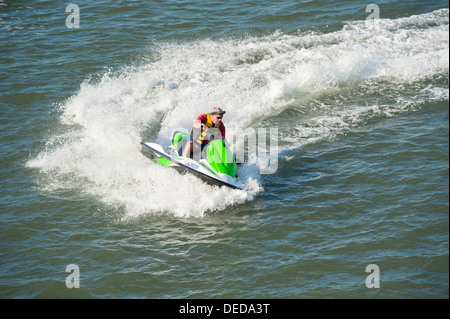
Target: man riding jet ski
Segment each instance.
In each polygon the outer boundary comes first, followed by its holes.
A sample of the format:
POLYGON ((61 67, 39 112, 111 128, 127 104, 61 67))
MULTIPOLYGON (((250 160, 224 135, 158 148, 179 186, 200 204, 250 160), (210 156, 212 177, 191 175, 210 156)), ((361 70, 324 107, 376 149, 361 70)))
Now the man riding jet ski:
POLYGON ((210 113, 200 114, 194 122, 193 128, 189 142, 187 143, 182 155, 185 157, 192 157, 193 153, 193 148, 196 148, 198 154, 198 150, 203 151, 204 146, 210 142, 206 138, 206 132, 208 128, 214 128, 219 129, 222 139, 225 140, 225 126, 222 122, 223 115, 227 113, 220 108, 214 107, 210 113))
POLYGON ((167 153, 160 144, 141 142, 142 148, 142 153, 146 156, 155 160, 164 166, 169 166, 174 168, 181 172, 189 172, 200 178, 209 184, 220 186, 225 186, 236 189, 243 189, 237 178, 237 165, 234 157, 225 138, 225 125, 221 122, 224 112, 221 108, 214 107, 211 113, 202 114, 198 116, 195 122, 191 133, 183 129, 176 130, 172 135, 171 144, 167 148, 167 153))

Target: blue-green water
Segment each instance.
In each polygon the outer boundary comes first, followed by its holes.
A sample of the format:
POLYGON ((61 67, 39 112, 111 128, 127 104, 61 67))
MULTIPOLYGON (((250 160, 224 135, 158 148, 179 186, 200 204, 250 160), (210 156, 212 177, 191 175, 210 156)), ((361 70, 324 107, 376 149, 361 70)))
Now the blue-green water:
POLYGON ((449 2, 439 1, 377 1, 379 18, 367 20, 366 3, 358 1, 98 1, 79 1, 79 28, 71 28, 67 3, 58 1, 0 1, 0 117, 1 197, 0 298, 448 298, 449 276, 449 137, 448 118, 449 96, 449 2), (190 177, 158 166, 140 154, 140 140, 165 143, 172 129, 190 126, 197 114, 208 111, 214 105, 227 110, 224 121, 230 131, 260 132, 276 128, 278 143, 276 171, 264 175, 265 159, 250 152, 240 174, 245 190, 216 189, 190 177), (67 265, 79 266, 80 289, 66 287, 67 265), (366 287, 367 265, 379 266, 379 288, 366 287))

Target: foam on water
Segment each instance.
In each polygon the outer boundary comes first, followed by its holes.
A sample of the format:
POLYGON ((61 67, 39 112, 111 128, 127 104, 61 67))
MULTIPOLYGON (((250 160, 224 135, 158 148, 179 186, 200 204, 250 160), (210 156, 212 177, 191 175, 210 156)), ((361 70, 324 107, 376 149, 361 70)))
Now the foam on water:
POLYGON ((86 80, 81 86, 79 92, 61 106, 61 126, 54 129, 43 151, 29 161, 28 166, 40 169, 40 185, 44 190, 73 189, 93 196, 101 202, 125 213, 125 217, 133 217, 145 214, 171 213, 177 216, 202 216, 208 211, 225 209, 252 199, 264 189, 258 167, 245 165, 240 175, 246 186, 245 190, 211 188, 191 175, 182 175, 153 163, 140 153, 140 140, 152 139, 163 145, 168 144, 170 134, 175 127, 189 128, 197 115, 217 106, 224 108, 227 112, 224 120, 228 128, 243 129, 263 124, 265 119, 274 119, 286 109, 297 109, 303 116, 289 124, 288 134, 281 129, 280 135, 284 143, 280 150, 291 150, 345 131, 362 124, 369 118, 376 116, 391 116, 410 109, 426 100, 448 99, 448 88, 439 84, 439 78, 448 78, 449 59, 448 38, 448 8, 427 14, 394 20, 385 19, 350 22, 341 30, 323 34, 307 31, 291 33, 276 32, 264 37, 225 38, 220 40, 209 39, 180 43, 162 43, 151 46, 152 60, 139 66, 125 68, 119 72, 104 74, 99 81, 86 80), (375 93, 382 92, 391 102, 369 97, 375 93), (418 95, 410 94, 413 89, 418 95))

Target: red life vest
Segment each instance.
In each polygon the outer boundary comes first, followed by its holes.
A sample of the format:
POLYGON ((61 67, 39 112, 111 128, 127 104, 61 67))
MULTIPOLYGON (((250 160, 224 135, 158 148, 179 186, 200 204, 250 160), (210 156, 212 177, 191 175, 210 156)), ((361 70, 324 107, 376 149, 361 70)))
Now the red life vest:
MULTIPOLYGON (((220 123, 216 125, 212 123, 211 117, 209 113, 205 113, 204 115, 206 116, 206 122, 203 124, 205 125, 209 128, 215 128, 220 130, 220 125, 222 124, 220 121, 220 123)), ((202 130, 202 131, 197 140, 197 143, 201 145, 205 140, 206 135, 207 135, 205 131, 202 130)))

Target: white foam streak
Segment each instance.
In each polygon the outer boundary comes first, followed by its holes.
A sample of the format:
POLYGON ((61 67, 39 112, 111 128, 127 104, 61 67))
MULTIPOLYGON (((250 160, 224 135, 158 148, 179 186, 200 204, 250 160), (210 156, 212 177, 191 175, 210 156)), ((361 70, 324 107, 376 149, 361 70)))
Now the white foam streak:
MULTIPOLYGON (((333 135, 361 124, 366 117, 383 114, 390 115, 403 111, 404 106, 422 102, 411 95, 400 96, 396 104, 348 104, 346 94, 349 87, 362 87, 368 92, 406 86, 438 76, 448 76, 448 9, 443 9, 429 14, 394 20, 383 19, 348 23, 342 30, 325 34, 300 31, 296 34, 275 33, 266 37, 216 40, 201 40, 193 42, 160 44, 152 50, 160 58, 142 66, 126 69, 117 74, 105 74, 98 83, 86 81, 77 93, 62 106, 61 124, 65 127, 64 133, 56 133, 48 140, 46 149, 27 164, 41 170, 42 188, 47 190, 74 189, 91 196, 119 211, 123 209, 125 218, 149 214, 169 213, 178 216, 203 216, 207 211, 222 210, 252 199, 262 191, 259 172, 246 165, 240 174, 247 186, 245 191, 211 188, 192 176, 182 176, 171 170, 160 167, 141 155, 139 142, 149 135, 148 131, 158 131, 157 142, 167 145, 171 131, 177 127, 189 128, 194 118, 214 106, 220 106, 227 111, 225 121, 227 127, 242 129, 260 123, 265 119, 273 119, 288 107, 296 108, 308 116, 287 129, 292 133, 284 135, 284 149, 292 149, 333 135), (336 100, 331 103, 323 101, 323 96, 335 95, 336 100)), ((448 88, 429 84, 420 90, 427 99, 448 99, 448 88)))

